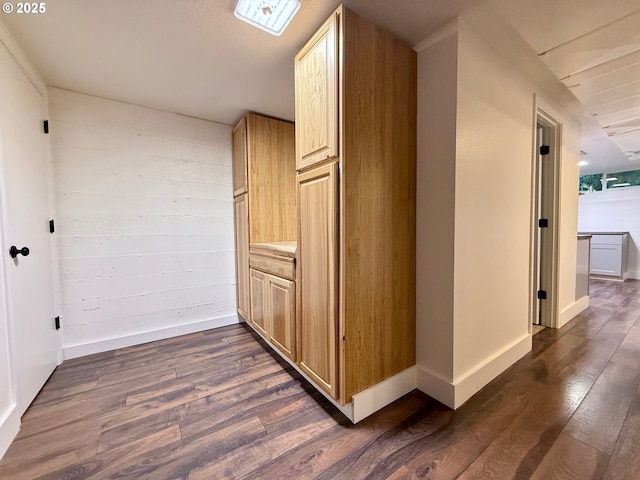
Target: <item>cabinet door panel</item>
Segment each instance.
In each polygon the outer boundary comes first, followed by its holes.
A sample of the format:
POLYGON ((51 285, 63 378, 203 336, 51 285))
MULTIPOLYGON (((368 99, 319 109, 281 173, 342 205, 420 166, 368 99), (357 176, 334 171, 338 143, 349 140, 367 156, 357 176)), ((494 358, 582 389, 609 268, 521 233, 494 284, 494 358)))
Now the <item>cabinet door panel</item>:
POLYGON ((247 170, 248 166, 247 147, 247 134, 246 117, 241 119, 239 123, 234 128, 232 132, 232 159, 233 181, 233 195, 236 196, 247 192, 247 170))
POLYGON ((298 356, 300 368, 336 399, 338 394, 337 375, 337 351, 336 347, 338 331, 336 294, 337 280, 337 164, 333 163, 313 170, 298 176, 298 194, 299 222, 298 245, 299 262, 297 275, 301 306, 300 313, 300 340, 298 356))
POLYGON ((268 300, 271 340, 281 351, 294 361, 296 360, 295 338, 295 283, 291 281, 277 277, 269 276, 268 291, 268 300))
POLYGON ((250 310, 249 287, 249 250, 248 227, 248 208, 247 193, 234 198, 234 223, 235 233, 236 263, 236 279, 237 309, 239 314, 246 320, 250 320, 249 315, 250 310))
POLYGON ((596 244, 591 246, 591 264, 590 273, 594 274, 616 276, 621 276, 622 272, 621 266, 622 262, 622 245, 600 245, 596 244))
POLYGON ((297 169, 302 169, 327 158, 338 156, 338 47, 337 43, 338 15, 334 13, 297 55, 295 61, 296 154, 297 169))
POLYGON ((267 316, 266 294, 267 290, 267 275, 261 272, 251 269, 250 272, 251 309, 251 322, 263 335, 267 336, 268 327, 267 316))

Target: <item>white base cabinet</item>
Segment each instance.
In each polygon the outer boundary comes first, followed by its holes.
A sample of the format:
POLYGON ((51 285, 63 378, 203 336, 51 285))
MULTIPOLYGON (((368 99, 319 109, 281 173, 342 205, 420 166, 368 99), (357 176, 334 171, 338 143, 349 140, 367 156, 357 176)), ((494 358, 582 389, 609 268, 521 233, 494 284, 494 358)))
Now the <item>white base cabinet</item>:
POLYGON ((626 274, 628 243, 628 233, 620 233, 618 234, 592 234, 591 246, 590 275, 595 276, 623 280, 626 278, 626 274))

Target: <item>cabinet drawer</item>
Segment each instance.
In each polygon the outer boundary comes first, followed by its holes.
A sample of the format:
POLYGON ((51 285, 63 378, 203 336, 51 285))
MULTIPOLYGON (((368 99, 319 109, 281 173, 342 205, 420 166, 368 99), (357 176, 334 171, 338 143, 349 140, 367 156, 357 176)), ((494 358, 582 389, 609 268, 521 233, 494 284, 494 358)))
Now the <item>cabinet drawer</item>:
POLYGON ((592 239, 591 244, 594 245, 623 245, 623 235, 592 235, 592 239))
POLYGON ((295 261, 293 258, 269 256, 266 256, 250 252, 249 259, 249 264, 251 268, 267 273, 291 280, 295 280, 295 261))

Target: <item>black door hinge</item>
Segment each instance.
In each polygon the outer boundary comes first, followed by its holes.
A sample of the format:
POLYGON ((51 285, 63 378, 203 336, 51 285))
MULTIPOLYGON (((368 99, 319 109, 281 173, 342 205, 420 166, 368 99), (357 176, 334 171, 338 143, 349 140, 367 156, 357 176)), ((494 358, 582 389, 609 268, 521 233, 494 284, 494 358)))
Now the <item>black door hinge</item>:
POLYGON ((543 145, 541 146, 540 147, 540 155, 547 155, 550 153, 550 149, 549 145, 543 145))
POLYGON ((49 134, 49 124, 48 120, 44 120, 43 122, 43 126, 44 132, 45 134, 49 134))
POLYGON ((538 227, 541 228, 548 228, 548 219, 539 219, 538 222, 538 227))
POLYGON ((541 300, 547 299, 547 292, 543 290, 538 290, 537 294, 537 298, 541 300))
POLYGON ((60 317, 58 316, 54 318, 55 324, 55 329, 58 330, 60 329, 60 317))
POLYGON ((49 229, 50 233, 54 233, 55 231, 55 226, 54 221, 52 218, 49 222, 49 229))

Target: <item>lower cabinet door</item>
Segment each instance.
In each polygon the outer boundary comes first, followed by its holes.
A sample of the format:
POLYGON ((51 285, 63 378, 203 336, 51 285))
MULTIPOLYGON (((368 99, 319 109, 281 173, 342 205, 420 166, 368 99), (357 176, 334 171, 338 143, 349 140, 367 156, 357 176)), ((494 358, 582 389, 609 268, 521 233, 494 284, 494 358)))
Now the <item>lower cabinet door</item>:
POLYGON ((267 308, 266 301, 267 297, 266 294, 268 286, 267 284, 268 280, 267 279, 268 275, 257 270, 251 269, 249 277, 250 277, 251 314, 251 322, 256 329, 265 336, 268 336, 267 308))
POLYGON ((309 377, 334 398, 338 399, 337 371, 338 367, 337 350, 338 323, 337 318, 337 269, 338 241, 337 237, 338 207, 338 172, 336 162, 298 175, 298 185, 297 192, 299 225, 298 234, 298 257, 297 276, 300 305, 298 365, 309 377))
POLYGON ((243 194, 234 198, 234 224, 235 236, 236 258, 236 275, 237 311, 245 320, 249 321, 250 309, 249 276, 249 248, 248 215, 248 194, 243 194))
POLYGON ((592 244, 591 249, 591 264, 590 273, 594 274, 616 276, 622 276, 622 245, 614 245, 592 244))
POLYGON ((268 276, 268 304, 270 331, 270 340, 281 352, 288 356, 291 360, 296 361, 296 346, 295 323, 296 319, 295 296, 295 283, 285 279, 273 276, 268 276))

